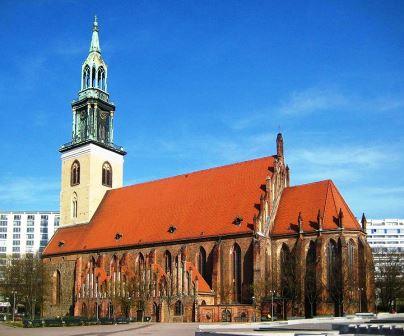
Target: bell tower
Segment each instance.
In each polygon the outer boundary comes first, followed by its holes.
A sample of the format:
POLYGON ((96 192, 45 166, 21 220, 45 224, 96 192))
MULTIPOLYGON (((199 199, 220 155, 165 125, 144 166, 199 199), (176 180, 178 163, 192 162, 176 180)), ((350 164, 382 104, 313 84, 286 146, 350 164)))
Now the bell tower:
POLYGON ((61 191, 60 200, 61 226, 71 225, 89 222, 107 190, 122 187, 123 181, 123 158, 126 153, 123 148, 114 144, 113 139, 113 122, 115 114, 115 105, 110 101, 107 83, 108 77, 108 67, 101 55, 97 17, 95 16, 89 53, 82 66, 81 73, 81 89, 78 94, 78 99, 72 102, 72 137, 71 141, 61 146, 60 150, 62 163, 61 191))

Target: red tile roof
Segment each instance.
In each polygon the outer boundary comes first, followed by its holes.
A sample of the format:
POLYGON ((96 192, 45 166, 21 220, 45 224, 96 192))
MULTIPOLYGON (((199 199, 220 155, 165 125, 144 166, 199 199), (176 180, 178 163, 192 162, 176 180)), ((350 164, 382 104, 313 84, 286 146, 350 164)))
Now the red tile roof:
POLYGON ((252 232, 253 218, 258 212, 254 205, 259 202, 260 196, 263 192, 261 185, 265 184, 267 176, 273 176, 274 157, 266 157, 210 169, 116 189, 108 191, 89 224, 62 228, 57 231, 44 251, 44 255, 74 252, 169 241, 252 232), (241 225, 236 225, 232 222, 238 216, 243 218, 241 225), (117 233, 123 236, 118 240, 114 239, 117 233), (173 233, 168 232, 170 227, 176 228, 173 233), (64 242, 63 246, 57 246, 60 241, 64 242))
POLYGON ((272 230, 271 234, 290 234, 297 233, 298 217, 300 211, 302 218, 302 227, 304 232, 308 232, 315 231, 318 227, 318 223, 317 218, 319 209, 323 220, 322 230, 338 229, 337 221, 339 210, 342 209, 343 215, 343 227, 347 229, 353 229, 357 230, 361 229, 358 222, 334 184, 331 180, 326 180, 318 182, 286 188, 283 191, 272 230))

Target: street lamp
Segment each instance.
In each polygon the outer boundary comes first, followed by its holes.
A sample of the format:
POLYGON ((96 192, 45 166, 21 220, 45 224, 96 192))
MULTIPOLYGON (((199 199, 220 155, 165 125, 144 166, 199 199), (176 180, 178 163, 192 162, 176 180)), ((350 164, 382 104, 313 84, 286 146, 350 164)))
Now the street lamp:
POLYGON ((270 290, 271 298, 271 321, 274 321, 274 298, 275 292, 274 290, 270 290))
POLYGON ((13 310, 12 319, 14 323, 15 321, 15 315, 16 299, 16 293, 17 293, 16 291, 12 291, 13 297, 13 310))
POLYGON ((359 312, 363 311, 362 310, 361 307, 362 291, 365 289, 361 287, 359 289, 358 287, 359 295, 359 312))
POLYGON ((255 296, 252 296, 253 305, 254 309, 254 318, 253 322, 256 322, 256 300, 255 296))

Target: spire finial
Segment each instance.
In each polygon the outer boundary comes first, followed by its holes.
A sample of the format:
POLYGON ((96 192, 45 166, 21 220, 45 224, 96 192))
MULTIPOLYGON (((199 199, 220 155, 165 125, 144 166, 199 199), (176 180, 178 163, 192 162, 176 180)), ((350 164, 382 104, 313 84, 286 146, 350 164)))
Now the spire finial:
POLYGON ((97 15, 94 16, 93 31, 97 31, 96 30, 98 31, 98 26, 97 15))
POLYGON ((93 26, 93 30, 91 42, 90 47, 90 52, 101 52, 99 43, 98 28, 98 22, 97 17, 95 14, 93 26))

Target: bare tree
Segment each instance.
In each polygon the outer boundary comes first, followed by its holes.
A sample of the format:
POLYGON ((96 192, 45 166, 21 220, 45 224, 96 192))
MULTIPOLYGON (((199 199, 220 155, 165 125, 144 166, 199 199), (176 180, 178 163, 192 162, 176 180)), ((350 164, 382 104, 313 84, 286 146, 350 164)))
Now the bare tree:
POLYGON ((389 311, 395 307, 396 300, 404 298, 404 271, 402 262, 400 260, 403 256, 403 255, 391 253, 383 253, 378 259, 376 277, 376 288, 377 288, 380 301, 380 308, 389 311))
POLYGON ((14 258, 10 257, 4 270, 4 279, 3 284, 0 289, 3 295, 11 300, 13 300, 15 293, 16 303, 24 305, 26 313, 33 318, 39 312, 42 305, 43 291, 43 263, 38 255, 27 254, 19 258, 14 258))

